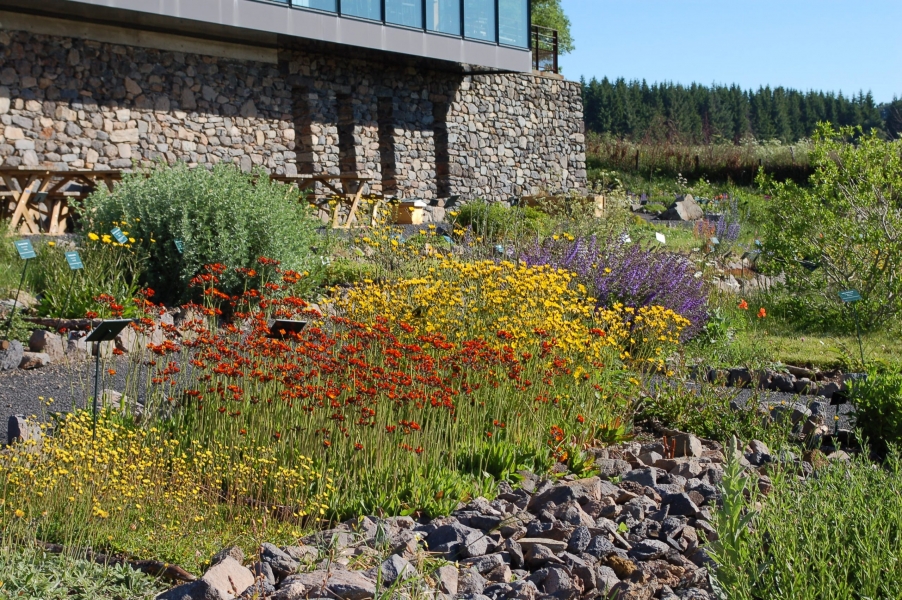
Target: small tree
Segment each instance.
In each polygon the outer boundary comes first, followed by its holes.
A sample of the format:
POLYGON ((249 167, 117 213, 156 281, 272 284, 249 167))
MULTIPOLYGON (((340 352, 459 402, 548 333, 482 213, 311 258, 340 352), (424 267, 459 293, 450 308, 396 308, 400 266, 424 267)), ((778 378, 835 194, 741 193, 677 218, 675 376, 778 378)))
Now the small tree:
POLYGON ((561 4, 561 0, 532 0, 532 12, 531 21, 533 25, 554 29, 558 31, 558 50, 561 55, 572 53, 575 49, 574 41, 570 31, 570 21, 564 12, 561 4))
POLYGON ((864 299, 856 305, 864 328, 872 328, 899 314, 902 304, 902 154, 902 141, 887 142, 880 139, 876 131, 865 134, 859 128, 843 127, 837 130, 829 124, 819 124, 810 158, 814 171, 807 187, 773 181, 761 174, 757 182, 774 196, 768 209, 764 235, 764 257, 772 270, 785 272, 787 286, 797 307, 820 317, 822 323, 852 323, 838 296, 840 290, 857 289, 864 299))

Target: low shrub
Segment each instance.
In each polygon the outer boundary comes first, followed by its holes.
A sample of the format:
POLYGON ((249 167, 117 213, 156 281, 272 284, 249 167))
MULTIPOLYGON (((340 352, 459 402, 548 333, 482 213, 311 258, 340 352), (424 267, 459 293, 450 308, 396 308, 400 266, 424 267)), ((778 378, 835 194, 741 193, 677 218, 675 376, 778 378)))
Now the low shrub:
POLYGON ((737 600, 819 600, 823 598, 898 598, 902 569, 898 551, 902 544, 902 465, 897 451, 892 451, 885 465, 880 468, 859 457, 849 462, 837 461, 819 468, 815 475, 803 480, 798 477, 794 466, 782 469, 777 462, 769 465, 768 472, 773 487, 766 497, 759 493, 753 481, 746 485, 745 474, 736 456, 726 468, 722 487, 724 508, 716 517, 719 540, 714 545, 717 568, 712 570, 721 597, 737 600))
POLYGON ((880 451, 885 451, 890 444, 902 445, 902 373, 884 373, 870 372, 867 378, 851 383, 851 401, 857 409, 855 421, 863 436, 880 451))
MULTIPOLYGON (((79 214, 87 231, 102 234, 116 226, 120 227, 149 258, 143 281, 156 291, 159 299, 171 304, 185 302, 191 298, 190 281, 207 264, 217 263, 253 268, 261 255, 280 261, 285 268, 301 271, 322 268, 321 260, 310 248, 317 245, 316 230, 321 223, 313 217, 306 202, 299 201, 296 188, 272 180, 261 172, 246 174, 233 165, 220 164, 210 170, 179 164, 175 166, 158 165, 152 172, 126 175, 111 193, 103 185, 83 202, 79 214), (176 246, 176 241, 182 242, 182 253, 176 246)), ((230 294, 241 293, 244 283, 230 270, 220 283, 222 291, 230 294)))
POLYGON ((525 206, 509 208, 499 203, 492 203, 479 200, 467 204, 460 208, 454 218, 455 224, 465 228, 471 228, 476 235, 491 241, 498 241, 504 239, 514 239, 525 236, 533 237, 546 235, 552 228, 552 220, 550 216, 534 207, 525 206))
POLYGON ((28 546, 17 546, 0 550, 0 596, 6 598, 52 600, 151 600, 168 587, 165 583, 127 565, 105 565, 79 558, 63 555, 48 554, 41 549, 28 546))

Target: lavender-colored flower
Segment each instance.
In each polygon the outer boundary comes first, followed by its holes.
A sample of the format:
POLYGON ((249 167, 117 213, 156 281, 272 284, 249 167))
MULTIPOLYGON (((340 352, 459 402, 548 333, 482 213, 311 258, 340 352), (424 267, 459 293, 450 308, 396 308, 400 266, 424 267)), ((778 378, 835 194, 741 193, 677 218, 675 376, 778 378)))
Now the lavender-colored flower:
POLYGON ((524 253, 521 258, 531 265, 547 264, 574 272, 596 297, 599 307, 610 306, 616 302, 635 307, 658 305, 666 307, 689 319, 691 324, 684 333, 689 338, 702 330, 707 320, 707 293, 703 280, 696 277, 696 267, 685 257, 658 249, 625 242, 620 236, 614 236, 601 243, 593 236, 588 238, 580 238, 571 243, 551 240, 524 253))

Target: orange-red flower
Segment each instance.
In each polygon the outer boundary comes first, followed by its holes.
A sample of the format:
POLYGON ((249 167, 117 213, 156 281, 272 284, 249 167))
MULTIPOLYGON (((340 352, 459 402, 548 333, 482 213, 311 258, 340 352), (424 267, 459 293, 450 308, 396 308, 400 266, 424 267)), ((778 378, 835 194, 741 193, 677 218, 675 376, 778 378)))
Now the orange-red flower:
POLYGON ((757 317, 760 319, 764 318, 767 316, 766 311, 764 307, 761 307, 757 313, 757 317))
POLYGON ((741 299, 741 300, 738 305, 738 308, 744 310, 748 310, 748 304, 745 299, 741 299))

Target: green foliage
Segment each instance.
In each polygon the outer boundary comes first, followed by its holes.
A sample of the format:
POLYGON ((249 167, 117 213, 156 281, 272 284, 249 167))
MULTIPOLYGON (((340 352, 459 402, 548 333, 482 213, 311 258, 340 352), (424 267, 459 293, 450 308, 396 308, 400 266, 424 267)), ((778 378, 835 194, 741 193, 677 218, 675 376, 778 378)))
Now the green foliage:
POLYGON ((28 600, 141 600, 153 598, 168 586, 126 565, 106 566, 83 560, 61 555, 47 554, 38 550, 22 547, 4 548, 0 555, 0 597, 28 600))
POLYGON ((902 443, 902 373, 879 373, 871 371, 866 379, 854 382, 851 386, 851 400, 856 408, 856 425, 866 439, 881 451, 885 451, 888 445, 902 443))
POLYGON ((874 466, 861 457, 847 463, 839 461, 820 468, 816 476, 800 480, 793 469, 768 468, 773 488, 765 499, 753 491, 746 500, 738 469, 727 467, 724 479, 724 510, 718 516, 717 568, 713 573, 726 598, 733 600, 794 600, 899 598, 899 582, 902 578, 902 563, 899 559, 899 549, 902 545, 902 465, 897 451, 893 450, 883 467, 874 466))
POLYGON ((735 410, 730 406, 734 393, 716 386, 701 383, 691 387, 676 383, 654 386, 640 405, 636 420, 657 420, 672 428, 690 432, 703 437, 726 443, 734 436, 740 439, 759 439, 774 446, 786 439, 787 431, 776 425, 769 424, 762 414, 757 412, 758 398, 754 394, 750 397, 746 408, 735 410))
POLYGON ((763 226, 764 247, 763 264, 775 272, 785 272, 788 295, 785 310, 799 320, 815 314, 823 327, 855 330, 851 309, 839 300, 838 291, 857 289, 864 299, 855 305, 864 329, 873 329, 902 311, 902 142, 885 142, 877 136, 847 127, 835 129, 827 123, 818 130, 810 157, 815 170, 808 187, 773 181, 761 174, 758 182, 773 195, 763 226), (848 141, 857 134, 859 139, 853 144, 848 141))
POLYGON ((575 49, 574 41, 570 30, 571 24, 561 5, 561 0, 532 0, 531 4, 532 10, 531 21, 533 25, 558 30, 558 50, 561 55, 572 53, 575 49))
POLYGON ((633 439, 635 435, 632 431, 632 422, 616 417, 612 420, 600 423, 596 427, 592 437, 603 446, 609 446, 622 443, 627 442, 633 439))
MULTIPOLYGON (((296 188, 271 180, 261 172, 246 174, 231 165, 221 164, 209 170, 179 164, 173 167, 159 164, 152 172, 126 175, 111 193, 102 186, 85 201, 80 212, 88 231, 102 233, 119 223, 150 258, 144 281, 157 292, 156 299, 170 303, 186 301, 191 297, 190 281, 205 264, 220 263, 232 268, 258 268, 257 259, 262 256, 281 261, 282 268, 305 271, 321 268, 320 259, 311 251, 318 222, 311 215, 307 203, 299 201, 296 188), (178 252, 174 240, 182 240, 185 253, 178 252)), ((229 293, 240 293, 239 281, 232 270, 221 277, 220 288, 229 293)))
POLYGON ((375 269, 370 263, 343 258, 339 258, 332 261, 320 272, 319 283, 324 286, 349 285, 374 277, 375 269))
POLYGON ((552 220, 549 215, 533 207, 518 207, 508 208, 499 203, 490 203, 483 200, 478 200, 465 205, 460 210, 456 218, 456 223, 463 227, 471 227, 477 235, 491 241, 497 241, 503 239, 520 239, 522 235, 532 237, 545 235, 550 231, 552 220))
POLYGON ((457 459, 458 468, 463 471, 475 475, 488 474, 498 480, 513 480, 517 471, 526 470, 538 473, 542 473, 550 467, 548 448, 530 448, 502 439, 494 438, 480 442, 473 450, 459 452, 457 459))
MULTIPOLYGON (((0 292, 7 294, 14 294, 20 281, 23 267, 23 261, 19 257, 14 245, 14 242, 19 238, 12 236, 5 235, 0 246, 0 292)), ((3 225, 4 231, 7 224, 4 221, 3 225)))
POLYGON ((41 300, 38 311, 41 316, 68 318, 82 318, 88 310, 96 310, 98 304, 94 299, 102 294, 109 294, 125 307, 124 316, 129 317, 136 313, 137 308, 131 301, 139 290, 139 281, 143 273, 145 258, 143 252, 133 248, 83 238, 77 241, 75 247, 54 242, 35 243, 36 257, 29 269, 28 280, 31 288, 40 295, 41 300), (63 253, 73 249, 78 250, 85 269, 71 271, 63 253))
POLYGON ((712 547, 715 560, 721 567, 717 572, 717 581, 724 590, 734 590, 746 583, 750 575, 747 570, 730 568, 735 565, 749 565, 749 540, 751 536, 749 527, 758 513, 746 505, 748 479, 739 460, 741 455, 736 448, 738 442, 734 436, 726 447, 726 462, 720 488, 722 495, 722 504, 716 515, 716 529, 719 537, 712 547))

